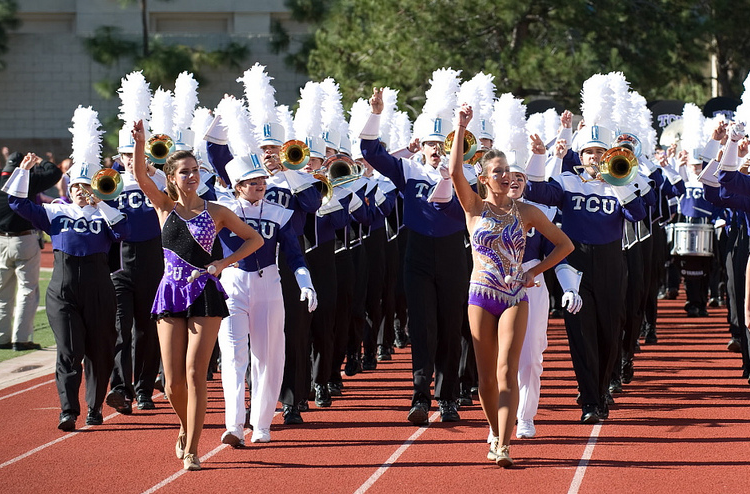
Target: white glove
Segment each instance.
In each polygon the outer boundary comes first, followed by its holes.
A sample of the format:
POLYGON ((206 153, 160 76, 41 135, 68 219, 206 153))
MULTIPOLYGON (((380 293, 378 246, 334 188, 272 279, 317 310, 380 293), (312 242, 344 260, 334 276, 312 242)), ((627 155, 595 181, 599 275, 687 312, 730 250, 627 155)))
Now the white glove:
POLYGON ((637 187, 640 192, 642 197, 648 193, 651 189, 650 180, 645 175, 639 174, 634 178, 633 184, 637 187))
POLYGON ((373 140, 378 139, 379 133, 380 121, 381 117, 380 114, 375 114, 371 113, 368 118, 362 130, 359 135, 360 139, 373 140))
POLYGON ((314 289, 310 288, 302 288, 300 294, 300 301, 304 301, 307 300, 308 312, 313 312, 317 307, 318 303, 317 299, 317 295, 314 289))
POLYGON ((531 154, 527 162, 526 167, 526 173, 530 181, 545 181, 545 175, 546 155, 542 154, 531 154))
POLYGON ((2 191, 12 196, 20 198, 28 198, 28 193, 30 174, 30 170, 20 168, 16 168, 6 183, 2 188, 2 191))
POLYGON ((452 188, 452 182, 449 178, 447 179, 443 178, 436 184, 428 198, 428 202, 432 202, 443 203, 449 202, 452 198, 453 193, 452 188))
POLYGON ((209 142, 221 145, 224 145, 228 143, 228 131, 226 126, 221 121, 221 115, 216 115, 204 134, 203 139, 209 142))
POLYGON ((583 303, 581 298, 578 292, 572 291, 566 291, 563 295, 561 301, 562 308, 566 308, 568 312, 572 314, 576 314, 581 308, 583 303))
POLYGON ((713 187, 719 187, 720 184, 716 175, 718 171, 719 167, 719 162, 712 158, 708 164, 701 172, 698 176, 698 180, 705 185, 713 187))
POLYGON ((720 169, 726 171, 736 171, 739 169, 738 148, 738 141, 730 140, 726 145, 722 156, 721 161, 720 169))
POLYGON ((636 190, 635 186, 631 182, 631 184, 620 186, 611 186, 614 195, 623 206, 627 204, 636 198, 635 190, 636 190))
POLYGON ((438 166, 438 170, 440 173, 441 177, 445 180, 450 179, 450 171, 448 167, 444 164, 442 164, 438 166))
POLYGON ((716 140, 711 139, 705 146, 700 154, 702 159, 707 162, 716 158, 721 146, 721 142, 716 140))
POLYGON ((97 203, 97 207, 104 217, 107 222, 110 226, 115 224, 125 218, 125 215, 123 214, 117 209, 104 202, 97 203))

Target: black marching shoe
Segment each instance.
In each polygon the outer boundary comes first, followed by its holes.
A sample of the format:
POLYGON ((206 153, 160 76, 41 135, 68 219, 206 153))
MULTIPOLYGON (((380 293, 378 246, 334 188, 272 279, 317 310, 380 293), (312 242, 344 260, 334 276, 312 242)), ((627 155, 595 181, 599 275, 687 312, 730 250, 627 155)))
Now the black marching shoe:
POLYGON ((407 420, 413 424, 418 425, 424 424, 428 422, 428 418, 429 404, 422 402, 418 402, 413 405, 408 414, 407 420))
POLYGON ((656 332, 656 327, 653 325, 648 324, 646 328, 646 332, 644 342, 647 344, 654 344, 658 343, 658 340, 656 332))
POLYGON ((457 406, 456 401, 452 400, 438 400, 438 404, 442 422, 456 422, 460 420, 460 417, 457 410, 457 406))
POLYGON ((378 361, 375 354, 369 353, 365 353, 362 362, 362 369, 366 371, 371 371, 377 369, 377 363, 378 361))
POLYGON ((76 425, 75 425, 77 417, 75 414, 68 412, 62 412, 59 418, 59 422, 57 428, 62 431, 66 432, 70 432, 75 430, 76 425))
POLYGON ((42 348, 40 344, 32 342, 14 342, 12 345, 14 351, 42 350, 42 348))
POLYGON ((612 393, 620 393, 623 391, 622 382, 620 378, 613 378, 610 383, 609 388, 609 395, 610 397, 612 393))
POLYGON ((101 408, 96 409, 96 408, 89 407, 88 412, 86 419, 86 425, 103 425, 103 418, 101 408))
POLYGON ((588 424, 595 424, 599 422, 599 417, 597 407, 596 405, 583 405, 582 410, 581 423, 588 424))
POLYGON ((329 393, 332 397, 335 396, 342 396, 342 383, 340 382, 329 382, 327 385, 329 393))
POLYGON ((350 377, 355 375, 363 370, 361 361, 359 355, 351 354, 347 356, 347 361, 345 365, 344 370, 345 374, 350 377))
POLYGON ((603 404, 598 407, 597 410, 597 414, 600 420, 605 420, 609 418, 609 403, 605 396, 603 400, 603 404))
POLYGON ((283 405, 283 417, 285 425, 298 425, 304 423, 298 407, 289 405, 283 405))
POLYGON ((378 348, 377 360, 380 361, 388 361, 392 360, 391 353, 392 353, 389 348, 384 345, 379 345, 378 348))
POLYGON ((132 412, 132 400, 123 392, 118 389, 112 389, 107 395, 105 401, 107 405, 115 409, 119 413, 125 415, 130 415, 132 412))
POLYGON ((325 385, 315 384, 315 402, 316 406, 321 407, 330 407, 332 403, 331 396, 328 390, 327 384, 325 385))
POLYGON ((473 406, 473 401, 471 391, 472 390, 464 388, 459 393, 458 403, 460 407, 469 406, 473 406))
POLYGON ((634 374, 634 365, 633 358, 623 358, 622 363, 621 380, 622 384, 628 384, 632 381, 634 374))
POLYGON ((732 337, 728 343, 727 345, 727 349, 729 352, 736 353, 741 353, 741 344, 739 339, 734 337, 732 337))
POLYGON ((299 411, 302 412, 306 412, 310 409, 309 408, 308 400, 301 400, 297 406, 299 411))
POLYGON ((156 408, 152 398, 144 394, 139 394, 137 397, 137 408, 140 410, 153 410, 156 408))

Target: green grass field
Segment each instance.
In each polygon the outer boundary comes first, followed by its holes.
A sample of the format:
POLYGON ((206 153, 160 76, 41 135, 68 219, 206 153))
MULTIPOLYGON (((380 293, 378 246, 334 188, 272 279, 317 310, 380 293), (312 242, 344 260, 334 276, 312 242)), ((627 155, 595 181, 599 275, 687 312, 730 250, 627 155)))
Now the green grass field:
MULTIPOLYGON (((44 348, 55 344, 54 337, 50 328, 45 310, 41 308, 37 313, 34 320, 34 334, 33 341, 40 344, 44 348)), ((45 306, 46 294, 47 289, 51 276, 51 271, 42 271, 40 275, 40 308, 45 306)), ((0 350, 0 362, 22 355, 32 352, 33 350, 19 352, 12 350, 0 350)))

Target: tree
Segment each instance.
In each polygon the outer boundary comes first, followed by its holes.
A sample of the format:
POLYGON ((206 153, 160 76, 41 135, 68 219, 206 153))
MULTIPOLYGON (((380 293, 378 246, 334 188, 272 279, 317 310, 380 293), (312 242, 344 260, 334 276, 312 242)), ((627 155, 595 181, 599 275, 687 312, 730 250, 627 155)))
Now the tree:
MULTIPOLYGON (((20 27, 21 23, 17 16, 17 10, 18 8, 16 0, 0 0, 0 53, 7 53, 8 49, 8 31, 20 27)), ((4 61, 0 60, 0 70, 4 70, 6 67, 4 61)))
MULTIPOLYGON (((461 70, 467 79, 480 70, 494 74, 499 93, 508 92, 523 98, 546 97, 556 99, 571 108, 578 108, 581 85, 585 79, 597 72, 622 71, 635 89, 648 98, 683 97, 703 103, 709 96, 705 36, 700 36, 703 19, 694 2, 685 0, 623 1, 557 0, 433 0, 427 3, 417 0, 319 0, 318 18, 314 18, 316 28, 307 58, 307 73, 312 78, 334 77, 340 85, 346 102, 366 96, 372 86, 386 85, 400 90, 399 103, 415 115, 421 107, 431 71, 445 65, 461 70)), ((310 0, 288 0, 294 18, 310 4, 310 0)))

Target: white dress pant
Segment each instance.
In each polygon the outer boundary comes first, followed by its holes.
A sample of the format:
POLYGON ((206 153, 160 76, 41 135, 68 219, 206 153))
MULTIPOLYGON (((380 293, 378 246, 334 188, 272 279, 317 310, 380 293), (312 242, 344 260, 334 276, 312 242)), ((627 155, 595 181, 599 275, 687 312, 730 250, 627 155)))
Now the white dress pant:
POLYGON ((250 422, 254 430, 270 428, 280 393, 285 361, 284 308, 279 273, 276 265, 264 267, 262 277, 256 272, 247 272, 237 268, 227 268, 222 272, 221 282, 229 297, 227 301, 230 315, 222 320, 218 337, 221 354, 221 373, 225 404, 225 421, 227 430, 242 438, 245 419, 245 376, 250 355, 252 392, 250 422))
MULTIPOLYGON (((542 371, 543 353, 547 346, 547 333, 549 309, 549 293, 545 283, 544 277, 542 273, 534 278, 542 284, 538 287, 526 288, 529 302, 529 313, 526 333, 519 362, 518 378, 519 388, 519 405, 517 411, 517 420, 532 420, 537 412, 540 395, 540 378, 542 371)), ((522 266, 524 271, 529 269, 541 261, 535 260, 525 262, 522 266)))
POLYGON ((39 283, 41 260, 41 254, 38 237, 35 233, 16 237, 0 236, 0 344, 15 342, 20 343, 30 342, 33 338, 33 321, 40 301, 39 283))

